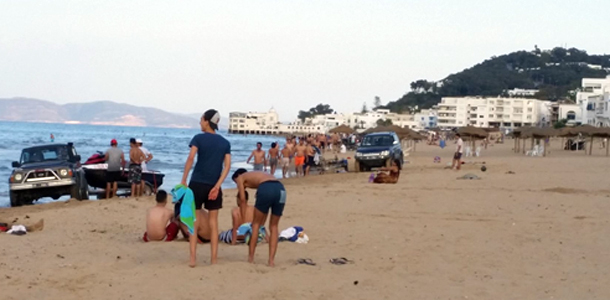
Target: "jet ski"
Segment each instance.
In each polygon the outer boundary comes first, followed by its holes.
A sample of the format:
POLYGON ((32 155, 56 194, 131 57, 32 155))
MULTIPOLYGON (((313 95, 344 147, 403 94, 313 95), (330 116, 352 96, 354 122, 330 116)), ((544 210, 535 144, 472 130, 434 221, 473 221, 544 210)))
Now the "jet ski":
MULTIPOLYGON (((90 157, 89 157, 86 162, 82 164, 82 168, 84 169, 87 182, 90 186, 101 189, 105 189, 107 184, 106 177, 106 173, 108 165, 105 162, 105 154, 99 151, 90 157)), ((142 180, 144 180, 146 184, 144 194, 152 194, 163 184, 164 174, 158 171, 150 170, 142 171, 142 180)), ((118 183, 118 188, 131 188, 131 186, 128 182, 128 168, 122 168, 121 180, 118 183)))

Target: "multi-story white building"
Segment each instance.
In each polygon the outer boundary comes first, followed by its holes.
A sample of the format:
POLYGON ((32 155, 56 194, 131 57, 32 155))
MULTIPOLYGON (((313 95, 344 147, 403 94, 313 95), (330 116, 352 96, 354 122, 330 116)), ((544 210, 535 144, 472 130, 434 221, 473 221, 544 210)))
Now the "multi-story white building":
POLYGON ((417 114, 401 114, 393 113, 386 109, 379 109, 364 113, 339 114, 335 113, 315 116, 304 120, 297 119, 293 122, 287 124, 283 124, 278 121, 280 116, 272 109, 268 112, 262 113, 252 112, 246 113, 236 112, 230 113, 229 124, 229 133, 246 134, 270 134, 303 133, 326 133, 331 129, 341 125, 346 125, 359 131, 363 131, 370 128, 376 127, 379 120, 390 120, 392 124, 402 127, 414 129, 422 129, 436 126, 436 112, 433 110, 424 110, 417 114))
POLYGON ((577 115, 581 115, 580 122, 601 127, 610 127, 610 76, 605 77, 607 78, 583 78, 581 90, 577 93, 576 97, 578 109, 576 109, 577 115))
POLYGON ((250 134, 280 134, 282 129, 279 121, 279 117, 276 111, 273 108, 266 113, 252 112, 245 113, 237 112, 231 112, 229 118, 229 125, 228 129, 229 133, 250 134))
POLYGON ((422 109, 422 110, 414 115, 414 119, 416 123, 416 129, 420 129, 433 128, 437 127, 438 115, 437 117, 438 112, 437 109, 422 109))
POLYGON ((551 114, 550 105, 550 101, 545 101, 533 99, 519 98, 493 98, 471 97, 444 97, 438 105, 438 126, 442 128, 448 128, 468 126, 484 127, 513 128, 525 126, 544 125, 550 124, 550 118, 551 114))

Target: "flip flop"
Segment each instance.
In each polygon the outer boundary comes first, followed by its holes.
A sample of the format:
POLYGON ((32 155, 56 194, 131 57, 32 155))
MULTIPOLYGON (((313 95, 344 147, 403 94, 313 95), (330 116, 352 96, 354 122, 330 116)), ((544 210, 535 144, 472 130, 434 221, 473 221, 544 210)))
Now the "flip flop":
POLYGON ((308 258, 304 259, 303 260, 302 258, 297 260, 297 264, 303 264, 307 265, 314 266, 317 264, 312 261, 312 260, 308 258))
POLYGON ((341 258, 334 258, 329 260, 329 262, 335 265, 342 265, 350 263, 353 263, 353 261, 349 260, 348 259, 344 257, 339 257, 341 258))

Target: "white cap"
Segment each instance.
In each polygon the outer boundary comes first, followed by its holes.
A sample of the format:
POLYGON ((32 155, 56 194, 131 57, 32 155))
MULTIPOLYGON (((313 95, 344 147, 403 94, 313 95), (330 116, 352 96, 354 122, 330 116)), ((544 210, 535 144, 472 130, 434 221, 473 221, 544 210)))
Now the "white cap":
POLYGON ((137 138, 139 139, 136 139, 136 143, 141 144, 143 143, 141 139, 137 138))

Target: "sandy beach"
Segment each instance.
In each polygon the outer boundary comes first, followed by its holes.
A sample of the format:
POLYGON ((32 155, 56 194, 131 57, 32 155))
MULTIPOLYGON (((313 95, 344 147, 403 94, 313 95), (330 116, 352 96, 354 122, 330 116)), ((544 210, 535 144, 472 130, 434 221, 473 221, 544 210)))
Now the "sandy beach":
MULTIPOLYGON (((557 141, 548 157, 527 157, 512 152, 512 139, 504 144, 491 146, 479 158, 467 158, 463 170, 459 172, 443 169, 452 156, 453 144, 444 149, 422 144, 408 157, 398 185, 375 185, 367 183, 369 173, 330 174, 285 180, 288 198, 280 227, 303 226, 310 239, 308 244, 280 243, 275 268, 266 267, 268 244, 259 244, 255 265, 246 263, 247 247, 220 244, 218 265, 209 266, 209 245, 198 246, 198 268, 188 268, 188 243, 184 241, 143 243, 140 239, 144 231, 145 209, 155 204, 152 198, 56 203, 15 208, 0 209, 0 221, 30 225, 44 217, 45 229, 22 236, 0 235, 0 299, 389 299, 610 299, 610 256, 606 255, 610 247, 610 188, 605 177, 610 169, 610 159, 595 145, 593 156, 559 150, 557 141), (337 267, 327 261, 336 257, 345 257, 355 262, 337 267), (477 174, 482 180, 456 180, 467 172, 477 174), (317 266, 296 265, 298 258, 311 258, 317 266), (443 160, 441 164, 433 164, 433 157, 439 155, 443 160), (487 172, 479 171, 482 161, 487 165, 487 172)), ((235 191, 227 190, 220 216, 220 230, 229 229, 231 221, 230 209, 235 206, 235 191)))

